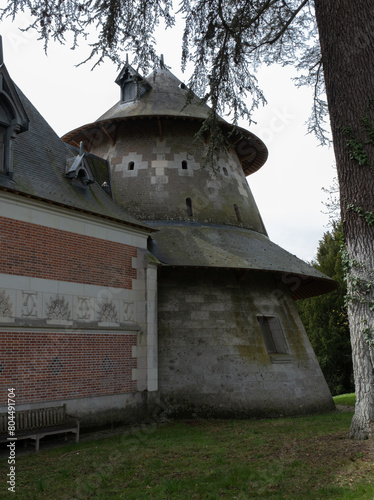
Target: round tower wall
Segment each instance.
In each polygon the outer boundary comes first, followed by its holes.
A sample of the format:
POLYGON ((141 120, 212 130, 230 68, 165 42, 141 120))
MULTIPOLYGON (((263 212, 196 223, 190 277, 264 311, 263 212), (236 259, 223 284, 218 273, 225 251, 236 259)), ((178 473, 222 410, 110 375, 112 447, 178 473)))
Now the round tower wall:
POLYGON ((132 215, 142 220, 182 220, 206 223, 226 224, 244 227, 265 234, 266 230, 237 156, 233 148, 222 153, 218 162, 213 168, 203 164, 207 146, 203 140, 195 138, 200 124, 189 120, 169 119, 158 120, 145 119, 123 122, 119 126, 114 144, 103 136, 99 144, 92 147, 91 152, 99 156, 110 159, 113 191, 116 202, 132 215))
POLYGON ((326 411, 334 409, 334 403, 289 291, 281 282, 277 282, 270 273, 188 269, 162 269, 158 296, 159 326, 159 387, 161 400, 170 415, 188 418, 192 416, 242 418, 305 414, 318 411, 326 411))

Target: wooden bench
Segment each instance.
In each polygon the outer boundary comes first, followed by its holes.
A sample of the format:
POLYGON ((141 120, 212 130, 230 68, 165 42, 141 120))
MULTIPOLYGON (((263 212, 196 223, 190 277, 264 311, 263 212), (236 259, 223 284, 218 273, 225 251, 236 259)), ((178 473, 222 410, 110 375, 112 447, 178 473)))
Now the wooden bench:
MULTIPOLYGON (((78 417, 69 416, 66 412, 66 404, 62 406, 24 410, 19 410, 15 409, 14 419, 16 428, 14 438, 21 440, 30 439, 35 440, 35 451, 39 451, 39 445, 40 439, 48 435, 61 434, 70 432, 75 434, 75 442, 79 443, 79 435, 80 425, 78 417)), ((10 437, 8 433, 8 414, 3 412, 0 416, 0 442, 7 442, 10 437)))

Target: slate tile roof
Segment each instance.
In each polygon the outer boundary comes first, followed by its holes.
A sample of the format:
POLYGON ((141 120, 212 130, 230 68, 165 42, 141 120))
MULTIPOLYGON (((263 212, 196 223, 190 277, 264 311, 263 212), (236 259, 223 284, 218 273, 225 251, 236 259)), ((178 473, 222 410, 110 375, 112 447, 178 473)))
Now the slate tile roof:
POLYGON ((87 154, 87 160, 95 177, 95 182, 86 187, 65 177, 67 162, 77 155, 78 150, 64 143, 25 96, 20 89, 16 87, 17 92, 24 107, 30 122, 28 131, 18 134, 14 142, 14 171, 12 179, 5 175, 0 175, 0 188, 11 190, 20 194, 27 195, 43 200, 56 203, 75 210, 80 210, 103 217, 114 219, 120 222, 152 231, 148 226, 128 214, 120 207, 112 199, 100 186, 105 180, 110 186, 109 167, 106 160, 87 154))

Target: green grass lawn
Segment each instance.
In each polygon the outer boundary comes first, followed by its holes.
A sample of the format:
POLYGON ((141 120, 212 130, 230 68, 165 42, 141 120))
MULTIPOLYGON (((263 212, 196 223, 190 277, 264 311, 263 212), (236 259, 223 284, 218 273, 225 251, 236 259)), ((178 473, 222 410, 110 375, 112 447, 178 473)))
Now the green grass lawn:
MULTIPOLYGON (((172 422, 143 428, 133 433, 30 454, 17 456, 16 469, 16 494, 12 498, 39 499, 78 499, 83 498, 106 499, 111 498, 136 499, 317 499, 374 499, 374 450, 372 441, 355 442, 347 438, 352 412, 338 412, 314 416, 268 420, 225 420, 172 422)), ((6 459, 1 459, 1 476, 3 480, 1 498, 6 497, 6 474, 9 469, 6 459)))
POLYGON ((333 398, 336 405, 343 405, 355 407, 356 400, 355 393, 351 393, 349 394, 345 394, 337 396, 336 396, 333 398))

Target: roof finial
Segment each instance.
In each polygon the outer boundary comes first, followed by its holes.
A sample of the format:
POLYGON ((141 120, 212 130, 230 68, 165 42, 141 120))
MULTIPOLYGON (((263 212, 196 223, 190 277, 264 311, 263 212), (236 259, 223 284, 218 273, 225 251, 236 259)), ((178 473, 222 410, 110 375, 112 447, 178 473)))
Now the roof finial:
POLYGON ((160 59, 160 65, 161 69, 164 69, 165 67, 164 60, 164 56, 165 55, 161 54, 160 59))
POLYGON ((84 155, 84 146, 82 140, 80 143, 80 148, 79 155, 82 156, 84 155))
POLYGON ((128 52, 126 55, 126 65, 130 64, 129 63, 128 52))
POLYGON ((3 52, 2 37, 0 34, 0 64, 1 66, 4 62, 3 55, 3 52))

